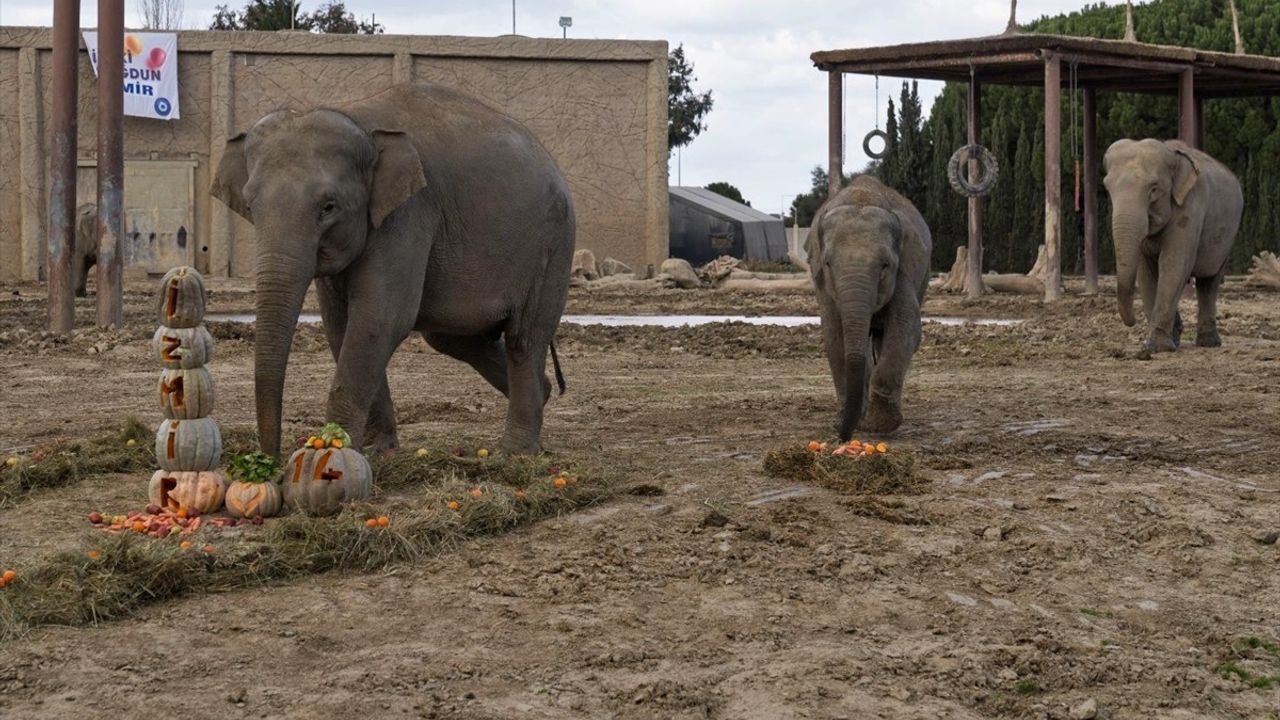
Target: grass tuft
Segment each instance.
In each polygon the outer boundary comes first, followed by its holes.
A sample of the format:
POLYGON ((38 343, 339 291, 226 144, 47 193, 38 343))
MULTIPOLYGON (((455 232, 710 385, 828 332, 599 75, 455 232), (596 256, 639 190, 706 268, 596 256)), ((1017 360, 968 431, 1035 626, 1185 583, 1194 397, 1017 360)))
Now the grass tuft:
POLYGON ((520 525, 594 504, 614 494, 616 485, 611 478, 593 473, 550 475, 545 459, 492 459, 473 463, 441 462, 442 452, 423 459, 408 453, 375 465, 375 482, 381 493, 396 487, 403 492, 382 495, 371 502, 350 505, 332 518, 315 518, 296 513, 268 521, 260 528, 243 526, 234 530, 203 530, 191 536, 156 539, 137 534, 108 535, 93 530, 84 546, 59 554, 35 568, 19 569, 19 578, 0 592, 0 640, 14 638, 42 625, 86 625, 126 617, 141 607, 179 596, 277 584, 307 575, 336 571, 366 572, 432 555, 476 537, 504 532, 520 525), (369 528, 365 521, 383 515, 390 517, 389 526, 369 528), (181 540, 192 541, 189 548, 181 548, 181 540))
POLYGON ((31 492, 62 487, 77 483, 88 477, 102 474, 139 472, 148 470, 155 464, 153 448, 155 431, 135 418, 130 417, 121 429, 81 442, 71 443, 63 441, 40 447, 29 454, 18 457, 16 466, 0 466, 0 508, 14 504, 31 492), (131 448, 128 444, 130 439, 135 443, 131 448))
POLYGON ((814 452, 802 447, 791 447, 768 452, 764 461, 764 469, 771 474, 795 481, 818 484, 838 491, 856 494, 916 494, 924 491, 929 481, 917 472, 915 456, 897 451, 856 459, 850 457, 814 452))

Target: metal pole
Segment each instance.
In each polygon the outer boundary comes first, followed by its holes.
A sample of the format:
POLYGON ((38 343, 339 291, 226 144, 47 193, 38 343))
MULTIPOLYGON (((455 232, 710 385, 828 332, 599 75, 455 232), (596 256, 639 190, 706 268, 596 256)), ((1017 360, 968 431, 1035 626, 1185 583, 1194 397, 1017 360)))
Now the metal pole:
POLYGON ((843 153, 843 120, 842 115, 843 105, 842 72, 837 70, 829 71, 829 135, 828 196, 833 197, 841 188, 843 173, 842 163, 843 153))
POLYGON ((1046 54, 1044 95, 1045 99, 1045 136, 1044 141, 1045 163, 1045 244, 1046 248, 1045 301, 1050 302, 1060 299, 1061 267, 1061 141, 1061 58, 1055 54, 1046 54))
POLYGON ((120 327, 124 323, 122 286, 123 257, 120 251, 122 198, 123 194, 123 94, 124 0, 98 0, 99 41, 98 46, 98 134, 97 201, 98 205, 97 304, 97 324, 103 327, 120 327))
POLYGON ((74 301, 73 254, 75 223, 78 96, 79 25, 80 8, 79 0, 55 0, 53 33, 52 140, 50 163, 51 184, 48 205, 49 220, 46 264, 48 279, 48 326, 52 332, 69 333, 74 328, 74 301))
POLYGON ((1179 81, 1179 139, 1195 148, 1197 139, 1196 122, 1196 103, 1194 87, 1194 72, 1193 68, 1187 68, 1180 74, 1179 81))
POLYGON ((516 0, 512 0, 512 34, 515 35, 516 33, 516 0))
MULTIPOLYGON (((967 298, 979 298, 983 293, 982 269, 983 265, 983 215, 984 209, 983 198, 971 196, 968 200, 968 249, 966 291, 967 298)), ((975 77, 971 77, 968 92, 968 144, 979 144, 981 140, 981 86, 975 77)), ((970 159, 968 172, 972 179, 981 171, 979 161, 970 159)))
POLYGON ((1098 193, 1097 101, 1096 90, 1092 88, 1085 88, 1083 94, 1083 190, 1085 278, 1085 295, 1094 295, 1098 294, 1098 219, 1097 215, 1098 193))

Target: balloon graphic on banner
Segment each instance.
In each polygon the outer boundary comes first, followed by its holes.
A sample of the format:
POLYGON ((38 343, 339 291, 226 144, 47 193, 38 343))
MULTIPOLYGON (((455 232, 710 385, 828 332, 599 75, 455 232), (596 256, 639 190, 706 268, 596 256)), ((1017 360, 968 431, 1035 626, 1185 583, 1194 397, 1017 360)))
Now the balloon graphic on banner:
POLYGON ((140 38, 136 35, 131 34, 126 36, 125 41, 125 51, 135 56, 140 56, 144 47, 140 38))
POLYGON ((155 47, 149 52, 146 64, 148 69, 157 70, 163 66, 167 57, 165 50, 161 47, 155 47))

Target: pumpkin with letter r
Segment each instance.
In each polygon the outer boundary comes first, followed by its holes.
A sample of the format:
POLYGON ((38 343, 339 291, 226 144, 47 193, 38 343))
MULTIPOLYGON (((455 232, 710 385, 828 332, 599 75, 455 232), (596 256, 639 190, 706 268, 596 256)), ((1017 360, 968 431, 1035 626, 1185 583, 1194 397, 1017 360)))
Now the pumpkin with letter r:
POLYGON ((205 290, 202 276, 195 269, 188 266, 180 266, 170 270, 162 277, 157 309, 160 323, 170 328, 192 328, 202 323, 205 313, 205 290))
POLYGON ((261 452, 254 452, 236 456, 229 465, 231 483, 227 490, 225 503, 228 514, 238 517, 251 518, 255 516, 269 517, 278 513, 282 507, 283 497, 279 484, 275 481, 279 471, 276 459, 261 452))
POLYGON ((217 511, 222 507, 226 490, 226 479, 220 471, 209 471, 193 472, 160 470, 154 473, 149 484, 148 493, 150 502, 164 509, 176 512, 182 510, 189 512, 193 510, 203 514, 217 511))
POLYGON ((290 507, 313 515, 330 515, 339 511, 343 503, 368 498, 372 493, 372 471, 366 458, 358 451, 349 447, 351 437, 335 423, 329 423, 319 435, 311 436, 304 447, 294 452, 286 466, 283 487, 284 502, 290 507))

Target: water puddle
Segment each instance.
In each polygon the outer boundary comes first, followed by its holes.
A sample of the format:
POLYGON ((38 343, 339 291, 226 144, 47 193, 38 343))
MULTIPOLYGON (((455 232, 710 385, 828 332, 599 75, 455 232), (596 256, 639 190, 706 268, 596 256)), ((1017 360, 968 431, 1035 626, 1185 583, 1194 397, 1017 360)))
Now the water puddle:
MULTIPOLYGON (((759 326, 796 327, 821 324, 818 316, 757 316, 735 315, 564 315, 561 323, 577 325, 599 325, 613 327, 693 327, 719 323, 736 322, 759 326)), ((1011 326, 1019 324, 1022 320, 1006 319, 943 317, 927 317, 921 318, 925 324, 936 324, 946 326, 974 325, 979 326, 1011 326)), ((254 314, 223 314, 211 313, 206 316, 207 321, 253 323, 255 319, 254 314)), ((302 314, 299 318, 299 324, 317 324, 322 321, 318 314, 302 314)))

